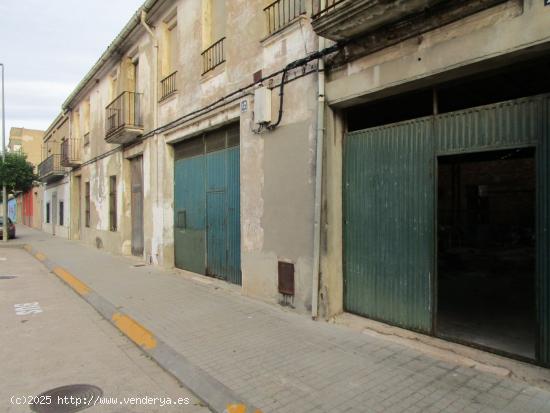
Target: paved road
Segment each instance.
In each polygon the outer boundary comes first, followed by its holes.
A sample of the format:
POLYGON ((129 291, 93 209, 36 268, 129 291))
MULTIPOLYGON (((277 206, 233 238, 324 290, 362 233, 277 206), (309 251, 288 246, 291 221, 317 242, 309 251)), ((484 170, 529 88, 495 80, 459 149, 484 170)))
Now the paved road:
MULTIPOLYGON (((132 413, 143 412, 209 412, 207 408, 201 406, 191 393, 149 359, 132 343, 30 255, 23 250, 0 248, 0 408, 0 412, 30 412, 29 406, 24 404, 26 397, 37 395, 47 390, 60 386, 83 383, 96 385, 103 390, 105 398, 110 398, 109 405, 90 407, 86 412, 132 413), (154 405, 139 405, 137 400, 125 406, 124 397, 145 397, 146 395, 159 398, 154 405), (185 397, 190 399, 188 405, 174 406, 160 406, 169 397, 174 401, 185 403, 185 397), (14 396, 21 398, 10 400, 14 396)), ((139 402, 151 403, 143 399, 139 402)))
POLYGON ((55 238, 43 233, 18 227, 21 239, 76 276, 108 301, 145 326, 165 343, 205 372, 266 413, 334 412, 383 413, 444 412, 526 412, 550 413, 550 393, 524 383, 448 362, 409 347, 343 327, 312 321, 307 317, 242 296, 239 291, 191 274, 165 270, 152 266, 135 266, 135 259, 115 256, 77 242, 55 238))

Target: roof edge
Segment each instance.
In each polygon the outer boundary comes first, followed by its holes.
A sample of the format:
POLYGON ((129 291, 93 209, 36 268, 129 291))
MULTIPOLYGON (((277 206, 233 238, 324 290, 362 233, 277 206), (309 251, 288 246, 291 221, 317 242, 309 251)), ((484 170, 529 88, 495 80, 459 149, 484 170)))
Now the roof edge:
POLYGON ((108 60, 128 37, 135 28, 140 24, 142 11, 149 12, 159 0, 146 0, 138 9, 111 43, 98 60, 92 67, 67 98, 62 105, 62 110, 65 111, 71 108, 71 105, 77 96, 88 84, 100 70, 108 60))

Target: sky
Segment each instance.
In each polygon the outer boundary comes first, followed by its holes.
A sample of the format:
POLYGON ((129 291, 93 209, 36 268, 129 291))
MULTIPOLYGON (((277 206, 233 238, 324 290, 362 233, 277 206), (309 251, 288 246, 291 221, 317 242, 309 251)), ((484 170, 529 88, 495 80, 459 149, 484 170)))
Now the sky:
POLYGON ((45 130, 59 113, 63 102, 89 70, 143 2, 142 0, 0 0, 0 62, 5 64, 6 138, 7 145, 10 127, 20 127, 45 130))

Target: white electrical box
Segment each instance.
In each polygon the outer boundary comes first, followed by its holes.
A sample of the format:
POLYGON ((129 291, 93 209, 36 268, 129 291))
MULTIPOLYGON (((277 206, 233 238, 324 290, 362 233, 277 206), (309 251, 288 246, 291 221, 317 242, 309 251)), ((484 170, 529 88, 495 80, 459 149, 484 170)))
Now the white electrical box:
POLYGON ((272 122, 272 92, 269 88, 262 86, 255 90, 254 97, 254 122, 257 124, 268 124, 272 122))

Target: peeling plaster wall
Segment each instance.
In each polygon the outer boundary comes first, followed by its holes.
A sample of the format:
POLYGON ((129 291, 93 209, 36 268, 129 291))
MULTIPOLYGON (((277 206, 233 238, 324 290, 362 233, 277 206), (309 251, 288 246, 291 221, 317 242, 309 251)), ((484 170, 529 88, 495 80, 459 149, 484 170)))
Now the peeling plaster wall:
MULTIPOLYGON (((251 118, 254 108, 254 96, 242 95, 237 101, 203 115, 167 132, 160 137, 158 154, 165 178, 160 208, 163 212, 164 229, 160 235, 164 242, 164 266, 174 266, 173 225, 173 151, 170 145, 190 137, 235 121, 240 121, 241 139, 241 255, 244 293, 274 303, 282 302, 283 298, 278 292, 278 260, 289 261, 295 263, 295 278, 296 294, 291 303, 299 312, 308 312, 311 308, 314 171, 316 124, 316 74, 311 74, 287 84, 285 91, 285 104, 283 121, 277 130, 259 135, 252 133, 254 126, 251 118), (240 114, 239 102, 247 100, 249 110, 240 114)), ((159 104, 159 124, 164 124, 174 118, 201 108, 238 89, 253 83, 253 74, 260 69, 265 76, 283 69, 285 65, 317 49, 317 40, 304 16, 278 34, 267 36, 262 4, 243 0, 227 2, 226 62, 202 77, 202 38, 195 33, 202 33, 201 2, 182 0, 177 4, 178 24, 178 39, 187 39, 180 50, 177 83, 178 93, 159 104)), ((273 89, 273 122, 279 109, 278 89, 273 89)), ((265 85, 277 86, 280 76, 265 85)))
POLYGON ((83 166, 74 170, 72 175, 81 177, 80 199, 73 196, 72 203, 73 208, 80 209, 80 223, 73 221, 73 225, 80 228, 80 239, 91 245, 115 253, 126 255, 131 255, 131 218, 129 158, 143 154, 144 164, 144 173, 145 247, 144 255, 151 256, 150 234, 153 230, 147 212, 151 210, 152 188, 157 187, 151 183, 151 163, 148 143, 124 150, 118 144, 110 144, 105 141, 105 108, 112 100, 123 92, 133 88, 129 74, 132 60, 138 59, 139 93, 142 93, 141 106, 145 132, 153 130, 154 114, 154 84, 153 80, 154 53, 150 37, 145 32, 128 40, 118 60, 113 61, 106 65, 94 84, 86 88, 73 108, 74 119, 78 124, 73 124, 73 136, 81 139, 83 166), (109 214, 109 177, 117 176, 117 231, 110 231, 109 214), (85 226, 85 183, 90 181, 90 228, 85 226), (89 132, 89 144, 84 145, 83 136, 85 132, 85 106, 88 99, 90 103, 89 132), (112 76, 117 77, 116 90, 112 90, 112 76), (114 152, 100 160, 96 158, 110 151, 114 152))
POLYGON ((327 165, 325 171, 324 188, 320 299, 320 316, 331 317, 343 311, 343 256, 342 233, 342 147, 345 130, 344 117, 340 109, 370 100, 478 72, 529 53, 530 49, 550 50, 550 7, 544 7, 543 1, 525 0, 511 0, 505 3, 350 62, 328 74, 326 93, 327 101, 331 108, 327 114, 326 125, 327 129, 326 146, 327 165))

